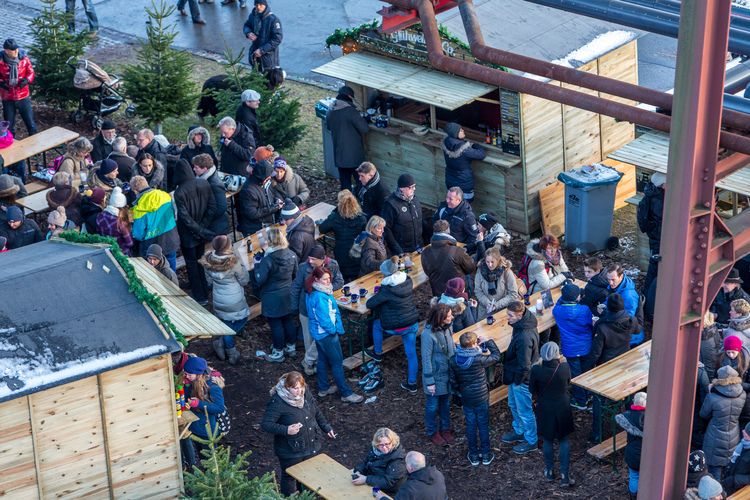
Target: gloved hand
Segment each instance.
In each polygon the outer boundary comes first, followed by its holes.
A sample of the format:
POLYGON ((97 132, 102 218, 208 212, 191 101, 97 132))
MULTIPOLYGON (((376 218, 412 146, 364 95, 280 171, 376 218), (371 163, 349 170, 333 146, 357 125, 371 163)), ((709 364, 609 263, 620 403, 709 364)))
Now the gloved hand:
POLYGON ((302 200, 297 196, 293 196, 295 197, 292 197, 292 202, 293 200, 294 204, 298 206, 298 207, 303 204, 302 200))
POLYGON ((562 272, 562 273, 567 279, 572 280, 574 279, 574 275, 571 272, 567 271, 566 272, 562 272))
POLYGON ((196 398, 191 398, 189 401, 190 406, 191 408, 195 408, 198 406, 199 402, 200 401, 196 398))
POLYGON ((18 81, 18 86, 21 88, 28 86, 29 82, 27 78, 20 78, 18 81))

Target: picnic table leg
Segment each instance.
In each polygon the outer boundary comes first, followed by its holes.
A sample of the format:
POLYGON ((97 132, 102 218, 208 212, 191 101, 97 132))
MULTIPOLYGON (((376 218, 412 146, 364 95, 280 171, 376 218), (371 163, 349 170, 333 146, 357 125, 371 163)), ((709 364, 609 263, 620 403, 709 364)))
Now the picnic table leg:
POLYGON ((611 455, 612 459, 612 468, 613 472, 617 472, 617 459, 615 450, 616 448, 616 441, 617 431, 615 417, 619 411, 621 402, 617 401, 606 400, 606 403, 603 402, 602 412, 605 418, 610 422, 612 437, 611 436, 612 441, 613 451, 611 455))

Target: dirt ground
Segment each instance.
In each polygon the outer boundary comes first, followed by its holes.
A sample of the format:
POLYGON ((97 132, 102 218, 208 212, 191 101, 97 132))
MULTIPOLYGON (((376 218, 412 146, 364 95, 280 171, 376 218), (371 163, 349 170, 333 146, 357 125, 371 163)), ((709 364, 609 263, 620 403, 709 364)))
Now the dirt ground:
MULTIPOLYGON (((586 439, 591 426, 591 414, 583 412, 574 412, 577 430, 572 439, 571 474, 578 484, 571 489, 560 489, 558 483, 547 483, 542 475, 544 465, 541 451, 523 456, 513 455, 509 446, 500 443, 500 435, 510 429, 510 413, 505 400, 491 409, 491 438, 496 458, 491 466, 470 467, 466 458, 463 417, 459 408, 452 408, 452 418, 458 437, 456 444, 446 448, 436 447, 425 439, 423 421, 424 397, 421 391, 413 395, 401 389, 398 384, 405 378, 406 362, 403 348, 386 354, 383 364, 386 385, 375 393, 377 400, 372 404, 348 405, 331 396, 318 402, 339 436, 336 440, 329 440, 324 451, 346 466, 352 466, 367 453, 372 434, 377 427, 390 427, 398 433, 404 448, 420 450, 445 474, 450 498, 459 499, 511 498, 524 499, 551 497, 613 499, 627 498, 627 472, 622 459, 622 452, 616 454, 618 468, 614 472, 610 461, 600 462, 587 455, 585 450, 591 445, 586 439)), ((272 438, 260 430, 260 423, 271 388, 283 372, 300 369, 300 354, 296 360, 275 364, 259 360, 254 355, 256 350, 270 351, 270 332, 265 320, 260 318, 250 322, 237 342, 244 358, 238 366, 233 367, 213 357, 209 341, 192 341, 189 350, 207 358, 212 365, 223 373, 227 383, 225 395, 232 421, 232 430, 224 442, 237 451, 252 451, 248 473, 256 476, 279 468, 272 449, 272 438)), ((314 116, 313 103, 331 92, 289 81, 288 87, 301 101, 308 132, 290 162, 306 179, 312 191, 311 202, 326 201, 334 204, 338 181, 323 177, 320 123, 314 116)), ((620 261, 634 269, 636 228, 634 208, 628 207, 616 212, 613 234, 621 238, 622 245, 619 249, 600 254, 605 262, 620 261)), ((40 129, 59 124, 91 137, 92 133, 85 124, 78 128, 67 122, 67 114, 38 104, 36 114, 40 129)), ((98 61, 119 61, 132 55, 132 48, 122 47, 98 54, 98 61)), ((565 258, 576 277, 583 279, 582 262, 584 257, 566 252, 565 258)), ((421 318, 424 319, 430 294, 428 285, 424 285, 416 291, 421 318)), ((517 267, 525 249, 526 241, 515 240, 507 255, 517 267)), ((200 59, 197 80, 221 70, 216 63, 200 59)), ((129 134, 140 125, 137 120, 125 121, 117 116, 121 134, 129 134)), ((350 373, 352 383, 355 387, 359 373, 350 373)), ((314 376, 308 381, 311 390, 316 390, 314 376)), ((641 276, 632 275, 639 282, 641 276)))

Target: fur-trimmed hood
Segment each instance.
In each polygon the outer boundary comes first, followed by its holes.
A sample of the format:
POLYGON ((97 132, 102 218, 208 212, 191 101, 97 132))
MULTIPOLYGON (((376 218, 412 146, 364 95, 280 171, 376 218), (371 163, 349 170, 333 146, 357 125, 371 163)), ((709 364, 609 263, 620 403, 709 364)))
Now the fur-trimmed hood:
POLYGON ((734 376, 721 379, 715 379, 711 382, 713 386, 710 392, 715 392, 725 397, 735 398, 741 395, 745 391, 742 387, 742 379, 738 376, 734 376))
POLYGON ((208 251, 204 256, 199 259, 199 263, 208 271, 219 272, 226 272, 232 269, 237 264, 237 259, 234 254, 228 255, 219 255, 214 251, 208 251))
POLYGON ((744 316, 728 320, 728 325, 730 329, 739 332, 744 332, 750 330, 750 315, 744 316))
POLYGON ((460 139, 453 138, 449 136, 444 139, 442 145, 442 149, 445 154, 450 158, 454 159, 458 158, 468 149, 472 147, 472 144, 468 141, 460 139))
POLYGON ((56 209, 60 206, 67 208, 74 204, 80 203, 81 199, 80 193, 75 189, 69 186, 59 187, 49 191, 46 194, 46 199, 48 204, 51 209, 56 209))
POLYGON ((539 246, 540 239, 536 238, 538 239, 533 239, 528 242, 526 250, 526 254, 530 257, 535 260, 545 261, 546 259, 539 246))
POLYGON ((203 134, 203 139, 200 146, 211 145, 211 139, 210 134, 206 128, 199 126, 189 131, 187 137, 187 148, 195 150, 196 146, 193 140, 194 136, 198 134, 203 134))

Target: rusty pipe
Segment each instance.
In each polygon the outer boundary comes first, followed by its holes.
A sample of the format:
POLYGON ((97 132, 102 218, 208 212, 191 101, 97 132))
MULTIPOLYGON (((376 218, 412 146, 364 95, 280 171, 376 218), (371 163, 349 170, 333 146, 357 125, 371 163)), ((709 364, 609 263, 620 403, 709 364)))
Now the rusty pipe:
MULTIPOLYGON (((402 9, 417 11, 422 25, 430 63, 436 69, 517 92, 524 93, 563 104, 666 132, 670 131, 671 117, 642 109, 635 106, 619 103, 573 90, 564 88, 477 64, 444 56, 434 11, 431 0, 383 0, 402 9)), ((736 152, 750 154, 750 138, 722 130, 720 137, 721 146, 736 152)))
MULTIPOLYGON (((457 0, 463 23, 473 55, 480 60, 551 79, 639 102, 648 104, 668 110, 672 109, 673 96, 669 94, 645 87, 603 76, 586 72, 495 48, 486 45, 472 0, 457 0)), ((741 130, 750 130, 750 115, 725 108, 722 115, 723 124, 728 127, 741 130)))

